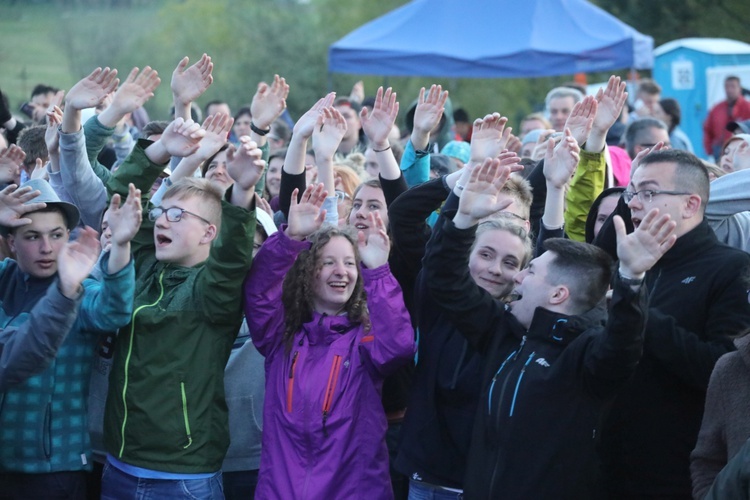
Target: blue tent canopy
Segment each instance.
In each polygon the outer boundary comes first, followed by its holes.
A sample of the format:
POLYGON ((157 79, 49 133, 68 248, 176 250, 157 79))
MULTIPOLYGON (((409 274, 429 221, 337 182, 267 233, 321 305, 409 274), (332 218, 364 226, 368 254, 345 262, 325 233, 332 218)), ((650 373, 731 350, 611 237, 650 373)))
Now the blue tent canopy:
POLYGON ((495 78, 536 77, 612 70, 625 68, 646 69, 653 67, 653 39, 638 32, 601 9, 584 0, 415 0, 358 28, 329 47, 329 72, 378 75, 495 78))

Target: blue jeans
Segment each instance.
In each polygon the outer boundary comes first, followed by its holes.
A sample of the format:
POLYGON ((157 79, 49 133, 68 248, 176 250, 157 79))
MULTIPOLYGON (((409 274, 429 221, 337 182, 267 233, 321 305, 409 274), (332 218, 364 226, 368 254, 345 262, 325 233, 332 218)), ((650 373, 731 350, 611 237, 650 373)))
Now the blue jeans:
POLYGON ((463 494, 447 490, 431 484, 410 480, 409 483, 409 500, 459 500, 463 499, 463 494))
POLYGON ((207 479, 185 480, 167 480, 139 478, 128 474, 107 463, 104 467, 104 471, 102 479, 102 500, 156 500, 181 498, 186 499, 215 500, 224 500, 221 471, 207 479))

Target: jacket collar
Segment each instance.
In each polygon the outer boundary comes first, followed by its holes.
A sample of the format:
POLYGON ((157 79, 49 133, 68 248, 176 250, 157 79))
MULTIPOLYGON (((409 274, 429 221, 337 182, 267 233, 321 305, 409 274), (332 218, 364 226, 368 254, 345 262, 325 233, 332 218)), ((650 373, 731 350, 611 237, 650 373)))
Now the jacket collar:
POLYGON ((668 267, 674 263, 681 262, 685 259, 691 259, 696 255, 719 243, 714 232, 710 227, 704 217, 702 222, 692 230, 678 238, 674 245, 657 263, 653 268, 659 268, 668 267))
POLYGON ((519 338, 525 335, 530 339, 536 339, 559 345, 567 345, 577 338, 580 334, 590 328, 605 324, 607 315, 606 302, 603 300, 595 307, 583 314, 574 316, 570 316, 538 307, 535 311, 529 330, 525 331, 521 325, 514 318, 512 331, 519 338))

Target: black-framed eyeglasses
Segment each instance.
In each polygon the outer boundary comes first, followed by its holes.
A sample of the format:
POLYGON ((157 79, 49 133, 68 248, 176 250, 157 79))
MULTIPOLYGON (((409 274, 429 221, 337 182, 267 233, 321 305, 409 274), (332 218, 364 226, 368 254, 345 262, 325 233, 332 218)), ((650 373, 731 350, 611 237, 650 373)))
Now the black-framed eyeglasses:
POLYGON ((149 220, 156 221, 162 214, 166 214, 167 221, 172 222, 179 222, 185 213, 197 218, 206 223, 211 225, 211 222, 200 216, 187 210, 177 207, 171 207, 167 208, 159 207, 154 207, 149 210, 148 214, 149 220))
POLYGON ((651 203, 655 195, 688 195, 693 193, 686 192, 665 190, 653 190, 648 189, 635 192, 624 190, 621 195, 626 203, 630 203, 635 196, 643 203, 651 203))

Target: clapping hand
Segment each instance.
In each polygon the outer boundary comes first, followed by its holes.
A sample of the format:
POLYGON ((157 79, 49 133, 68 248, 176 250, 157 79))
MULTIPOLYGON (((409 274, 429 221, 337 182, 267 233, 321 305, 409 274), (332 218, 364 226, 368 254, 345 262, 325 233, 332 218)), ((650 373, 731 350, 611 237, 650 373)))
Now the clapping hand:
POLYGON ((286 101, 289 91, 289 86, 283 77, 275 74, 273 83, 270 86, 264 82, 258 83, 258 88, 252 100, 251 109, 252 123, 258 128, 264 130, 268 130, 273 122, 281 115, 286 108, 286 101))
POLYGON ((117 88, 119 81, 116 77, 118 70, 107 67, 103 69, 99 68, 95 69, 91 74, 74 85, 67 93, 65 97, 66 107, 70 107, 75 110, 79 110, 99 106, 107 96, 117 88))
POLYGON ((390 239, 387 234, 384 222, 378 212, 370 212, 367 217, 368 225, 371 229, 366 236, 364 231, 358 231, 358 246, 360 257, 363 263, 367 268, 372 269, 382 266, 388 262, 390 251, 390 239))
POLYGON ((57 267, 61 293, 67 297, 72 299, 76 297, 81 289, 82 283, 91 273, 98 260, 100 249, 98 235, 95 230, 87 226, 79 232, 76 240, 67 242, 58 254, 57 267))
POLYGON ((245 191, 252 191, 264 172, 265 166, 265 162, 262 158, 262 153, 255 142, 251 140, 249 136, 241 136, 240 143, 236 150, 230 147, 227 153, 227 172, 231 178, 235 181, 235 189, 240 188, 245 191))
POLYGON ((108 215, 109 227, 112 233, 112 245, 123 245, 129 243, 139 230, 142 221, 141 192, 131 183, 129 186, 129 192, 125 203, 121 203, 121 196, 118 194, 113 195, 108 211, 108 215))
POLYGON ((672 220, 669 214, 660 215, 659 210, 655 208, 649 211, 635 230, 631 234, 626 234, 625 223, 619 215, 613 218, 617 237, 617 253, 620 264, 620 269, 627 277, 638 279, 642 278, 674 244, 677 238, 675 234, 676 222, 672 220))
POLYGON ((298 119, 293 128, 293 138, 296 137, 303 139, 309 139, 312 135, 320 113, 323 111, 321 110, 332 106, 335 99, 336 93, 332 92, 320 99, 305 113, 298 119))
POLYGON ((174 98, 175 104, 190 104, 201 96, 213 82, 212 69, 213 71, 213 64, 210 57, 205 54, 203 54, 199 61, 188 68, 189 60, 187 56, 183 58, 173 72, 171 82, 171 88, 174 98))
POLYGON ((545 177, 548 184, 556 188, 561 189, 568 183, 575 172, 579 161, 580 148, 570 129, 566 128, 562 139, 556 147, 553 141, 548 141, 543 171, 545 177))
POLYGON ((389 146, 388 137, 392 129, 399 112, 399 104, 397 100, 397 95, 390 87, 384 92, 382 85, 377 91, 375 103, 371 112, 366 108, 362 108, 360 115, 362 127, 373 148, 381 150, 389 146))
POLYGON ((304 192, 299 202, 297 201, 298 193, 298 188, 293 191, 291 197, 291 203, 289 211, 288 226, 285 232, 289 238, 301 241, 320 228, 325 219, 325 210, 320 210, 328 193, 324 190, 323 184, 319 184, 315 186, 309 185, 304 192))
POLYGON ((341 113, 335 107, 328 107, 322 109, 315 126, 313 134, 313 147, 317 159, 329 159, 333 157, 347 130, 347 124, 341 113))
POLYGON ((573 137, 579 145, 586 142, 591 131, 597 111, 598 102, 593 96, 586 96, 583 100, 575 104, 565 123, 565 129, 569 129, 573 137))
POLYGON ((511 173, 521 169, 518 156, 514 153, 504 152, 497 158, 486 158, 480 166, 475 167, 471 173, 468 183, 463 188, 460 198, 458 212, 454 218, 454 223, 457 227, 466 228, 473 226, 481 219, 506 208, 513 202, 512 197, 503 193, 502 190, 511 173))
POLYGON ((511 127, 505 128, 508 119, 502 116, 498 113, 493 113, 474 121, 470 146, 471 156, 471 162, 475 164, 480 164, 487 158, 496 158, 507 144, 512 131, 511 127))

